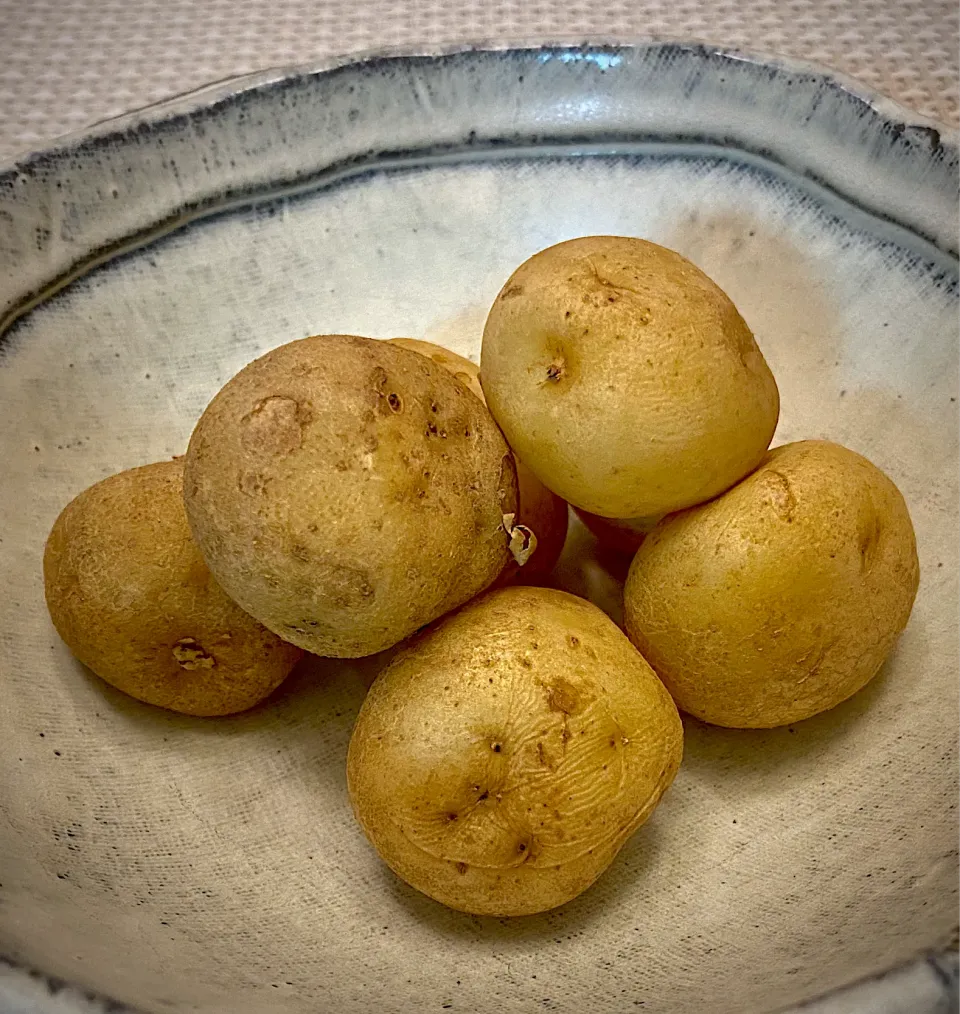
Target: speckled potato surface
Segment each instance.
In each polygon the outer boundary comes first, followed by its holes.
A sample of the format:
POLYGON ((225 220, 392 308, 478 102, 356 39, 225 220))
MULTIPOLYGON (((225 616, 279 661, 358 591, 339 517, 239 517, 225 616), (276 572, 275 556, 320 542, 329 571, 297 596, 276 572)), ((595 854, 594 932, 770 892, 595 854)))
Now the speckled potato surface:
POLYGON ((389 339, 389 342, 425 356, 446 369, 472 390, 475 395, 486 403, 486 401, 479 378, 479 366, 467 358, 433 342, 421 339, 402 337, 389 339))
POLYGON ((624 595, 627 633, 658 673, 682 709, 707 722, 730 727, 761 728, 790 724, 833 707, 863 687, 878 671, 907 622, 918 587, 919 570, 913 526, 904 499, 891 480, 863 456, 826 441, 805 441, 774 448, 755 472, 718 499, 665 519, 644 541, 632 563, 624 595))
POLYGON ((387 648, 490 586, 510 560, 504 517, 516 512, 517 492, 514 459, 488 411, 460 381, 425 357, 384 341, 338 334, 311 337, 276 348, 242 369, 215 397, 195 427, 185 460, 185 502, 192 531, 212 572, 232 597, 271 630, 318 655, 360 657, 387 648))
POLYGON ((74 655, 105 681, 139 700, 175 711, 200 716, 226 715, 252 707, 277 688, 303 653, 269 631, 233 603, 213 579, 191 537, 182 501, 183 464, 180 459, 155 463, 111 476, 78 495, 59 515, 47 541, 43 560, 46 601, 55 627, 74 655))
POLYGON ((489 593, 431 627, 407 647, 376 680, 360 711, 348 752, 348 787, 358 821, 386 863, 409 884, 446 905, 474 914, 527 915, 561 905, 587 888, 605 870, 627 839, 648 817, 678 770, 682 753, 682 728, 676 707, 656 675, 613 622, 594 605, 561 591, 514 586, 489 593))
MULTIPOLYGON (((515 522, 533 532, 536 537, 536 549, 521 568, 512 568, 512 577, 525 583, 534 583, 550 573, 562 552, 567 533, 569 517, 568 506, 562 498, 553 493, 515 456, 518 485, 518 510, 515 522)), ((418 339, 394 338, 391 342, 426 356, 452 373, 465 384, 486 404, 479 376, 479 366, 471 361, 434 343, 418 339)))
POLYGON ((725 293, 691 262, 662 246, 630 237, 594 236, 567 241, 535 254, 517 269, 502 288, 487 318, 481 352, 481 374, 488 405, 514 450, 546 486, 573 505, 603 517, 639 519, 658 516, 712 498, 758 465, 771 441, 780 411, 777 386, 749 328, 725 293))

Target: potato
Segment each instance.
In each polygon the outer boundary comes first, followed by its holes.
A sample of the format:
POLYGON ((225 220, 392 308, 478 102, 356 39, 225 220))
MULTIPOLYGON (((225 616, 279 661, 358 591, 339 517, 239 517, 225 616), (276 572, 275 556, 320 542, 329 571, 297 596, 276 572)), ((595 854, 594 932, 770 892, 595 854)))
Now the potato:
MULTIPOLYGON (((521 526, 534 534, 533 551, 521 567, 511 567, 510 576, 525 583, 535 583, 551 572, 563 549, 568 527, 568 508, 566 502, 546 488, 526 466, 515 456, 518 487, 518 509, 515 524, 521 526)), ((486 404, 479 377, 479 367, 469 360, 431 342, 407 338, 394 338, 391 342, 427 356, 451 372, 464 383, 486 404)))
POLYGON ((486 400, 479 380, 479 366, 468 359, 436 343, 420 339, 401 337, 389 339, 391 344, 395 344, 425 356, 452 373, 486 404, 486 400))
POLYGON ((569 901, 597 880, 632 833, 648 818, 680 766, 683 730, 675 706, 655 674, 611 620, 590 603, 558 590, 514 586, 493 591, 432 627, 399 654, 375 682, 360 711, 348 752, 348 788, 358 822, 385 862, 410 885, 450 907, 477 914, 518 915, 544 911, 569 901))
POLYGON ((573 505, 606 518, 648 519, 707 500, 728 488, 759 464, 772 438, 779 414, 779 395, 773 377, 751 333, 729 298, 702 272, 678 254, 642 239, 597 235, 568 241, 534 255, 514 272, 497 297, 486 321, 481 352, 481 374, 488 404, 513 450, 547 487, 573 505))
POLYGON ((602 547, 623 555, 632 556, 659 519, 654 518, 640 519, 617 519, 605 518, 575 507, 578 516, 602 547))
POLYGON ((511 559, 505 521, 516 514, 517 493, 514 460, 490 414, 461 382, 423 356, 384 341, 339 335, 312 337, 281 346, 248 365, 217 394, 196 425, 185 460, 185 502, 192 531, 214 576, 239 604, 274 632, 319 655, 358 658, 386 649, 491 585, 511 559))
POLYGON ((631 639, 653 666, 682 709, 709 723, 740 728, 765 728, 793 723, 833 707, 859 690, 876 674, 907 622, 918 587, 919 571, 913 527, 901 493, 879 469, 856 453, 827 441, 804 441, 775 448, 753 474, 718 499, 665 519, 646 539, 632 562, 624 595, 626 627, 631 639))
POLYGON ((43 563, 46 600, 55 627, 74 655, 106 682, 141 701, 186 714, 205 716, 225 715, 249 709, 279 686, 303 653, 277 637, 240 609, 214 581, 191 537, 182 502, 183 463, 180 459, 147 465, 109 477, 81 493, 59 515, 47 540, 43 563))

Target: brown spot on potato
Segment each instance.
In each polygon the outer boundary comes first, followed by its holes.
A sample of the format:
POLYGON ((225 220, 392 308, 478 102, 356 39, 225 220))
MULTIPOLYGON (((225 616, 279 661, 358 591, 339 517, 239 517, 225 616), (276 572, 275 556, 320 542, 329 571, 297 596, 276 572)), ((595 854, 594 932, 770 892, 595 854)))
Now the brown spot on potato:
POLYGON ((261 496, 266 492, 269 481, 262 473, 254 471, 246 471, 239 474, 237 482, 237 487, 241 493, 247 496, 261 496))
POLYGON ((827 646, 821 646, 817 652, 816 656, 813 663, 809 668, 803 680, 815 677, 822 667, 826 658, 828 649, 827 646))
POLYGON ((387 401, 390 408, 393 412, 398 413, 403 412, 403 404, 402 400, 398 394, 392 391, 388 396, 387 401))
POLYGON ((872 514, 860 528, 858 548, 861 559, 861 571, 866 572, 872 567, 877 558, 883 533, 882 522, 878 514, 872 514))
POLYGON ((344 564, 324 562, 314 559, 312 562, 317 570, 319 587, 325 595, 338 609, 349 609, 369 605, 375 597, 376 591, 367 574, 364 570, 344 564))
POLYGON ((789 481, 786 475, 775 469, 767 468, 760 477, 764 490, 763 495, 765 500, 773 507, 780 519, 787 523, 792 523, 797 503, 789 481))
POLYGON ((563 678, 557 678, 553 684, 546 687, 547 704, 551 710, 570 715, 575 714, 583 708, 582 698, 577 688, 563 678))
POLYGON ((241 443, 246 450, 259 456, 283 458, 302 447, 303 427, 313 418, 309 408, 288 397, 274 395, 259 400, 250 412, 241 419, 241 443))
POLYGON ((172 647, 172 653, 178 664, 183 669, 189 671, 204 669, 212 669, 216 664, 215 658, 206 651, 194 637, 183 637, 172 647))
POLYGON ((504 289, 500 296, 500 300, 508 300, 522 296, 524 292, 523 286, 515 284, 504 289))

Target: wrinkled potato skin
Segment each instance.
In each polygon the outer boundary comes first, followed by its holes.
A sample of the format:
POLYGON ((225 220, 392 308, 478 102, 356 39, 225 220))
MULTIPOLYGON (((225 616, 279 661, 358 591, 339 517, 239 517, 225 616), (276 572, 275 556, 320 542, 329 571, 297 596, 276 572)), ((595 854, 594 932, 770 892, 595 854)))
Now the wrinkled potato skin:
POLYGON ((664 681, 680 708, 707 722, 737 728, 767 728, 793 723, 834 707, 860 689, 876 674, 907 622, 918 587, 919 569, 913 528, 904 500, 894 484, 863 456, 826 441, 804 441, 775 448, 753 474, 718 499, 665 519, 646 539, 631 564, 624 597, 627 633, 664 681))
MULTIPOLYGON (((537 549, 523 567, 508 568, 501 580, 509 577, 524 583, 536 583, 551 572, 562 552, 567 533, 569 517, 567 503, 547 488, 515 455, 518 489, 518 512, 515 521, 533 531, 537 538, 537 549)), ((394 338, 391 342, 426 356, 452 373, 465 384, 486 404, 479 376, 479 366, 471 361, 436 344, 418 339, 394 338)))
POLYGON ((213 579, 191 537, 182 502, 182 460, 159 462, 111 476, 78 495, 60 514, 47 541, 43 562, 47 605, 55 627, 74 655, 106 682, 141 701, 186 714, 201 716, 225 715, 251 708, 280 685, 303 653, 299 649, 277 638, 231 601, 213 579))
POLYGON ((612 621, 587 601, 557 590, 516 586, 493 591, 430 628, 401 653, 375 682, 360 712, 348 753, 348 788, 359 823, 386 863, 410 885, 452 908, 477 914, 522 915, 547 910, 569 901, 597 880, 632 833, 647 819, 678 770, 682 753, 682 727, 675 705, 654 673, 612 621))
POLYGON ((566 241, 532 256, 513 273, 495 300, 485 326, 481 355, 481 374, 489 407, 515 452, 550 489, 576 507, 607 518, 656 517, 709 499, 731 486, 760 463, 773 435, 780 410, 777 386, 751 332, 728 297, 706 275, 679 254, 637 238, 595 236, 566 241))
POLYGON ((279 347, 244 368, 216 395, 196 426, 186 456, 184 495, 190 526, 209 567, 226 591, 245 609, 279 635, 318 655, 361 658, 389 647, 491 585, 510 560, 502 515, 516 510, 516 478, 512 455, 491 416, 463 384, 422 356, 383 341, 342 335, 311 337, 279 347))

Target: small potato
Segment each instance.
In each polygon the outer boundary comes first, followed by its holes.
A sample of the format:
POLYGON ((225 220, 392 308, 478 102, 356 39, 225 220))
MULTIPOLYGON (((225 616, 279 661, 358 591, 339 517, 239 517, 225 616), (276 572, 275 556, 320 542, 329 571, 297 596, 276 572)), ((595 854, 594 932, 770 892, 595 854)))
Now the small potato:
POLYGON ((425 356, 452 373, 486 404, 486 400, 479 379, 479 366, 468 359, 436 343, 420 339, 401 337, 389 339, 389 342, 425 356))
MULTIPOLYGON (((518 510, 515 522, 535 535, 535 548, 522 567, 509 568, 509 576, 524 583, 536 583, 551 572, 562 552, 567 533, 569 517, 567 503, 546 488, 526 466, 514 455, 518 482, 518 510)), ((469 360, 431 342, 407 338, 394 338, 391 342, 426 356, 452 373, 465 384, 486 404, 479 376, 479 367, 469 360)))
POLYGON ((773 435, 780 410, 777 386, 751 332, 728 297, 706 275, 679 254, 640 239, 596 235, 560 243, 529 258, 507 281, 490 310, 482 341, 481 374, 488 405, 514 451, 547 487, 576 507, 607 518, 653 518, 707 500, 733 485, 760 463, 773 435))
POLYGON ((191 537, 182 501, 183 462, 178 459, 132 469, 105 479, 77 496, 60 514, 47 541, 43 560, 46 601, 55 627, 74 655, 105 681, 141 701, 186 714, 202 716, 224 715, 249 709, 279 686, 303 653, 274 635, 233 603, 213 579, 191 537))
POLYGON ((623 555, 632 556, 655 525, 658 519, 615 519, 605 518, 577 508, 576 513, 587 528, 594 536, 602 547, 623 555))
POLYGON ((865 458, 832 442, 807 441, 776 447, 754 473, 716 500, 665 519, 644 541, 631 566, 624 594, 626 630, 684 710, 708 723, 739 728, 766 728, 794 723, 835 706, 863 687, 878 671, 908 620, 918 587, 919 571, 914 532, 904 500, 892 481, 865 458))
POLYGON ((514 458, 488 411, 460 381, 425 357, 385 341, 340 335, 312 337, 280 346, 244 368, 216 395, 196 426, 186 456, 184 492, 189 523, 208 566, 226 591, 246 610, 279 635, 318 655, 358 658, 388 648, 490 586, 511 561, 506 526, 516 513, 517 491, 514 458))
POLYGON ((408 646, 376 680, 361 709, 348 750, 348 788, 359 823, 385 862, 410 885, 450 907, 477 914, 520 915, 544 911, 569 901, 595 882, 633 832, 646 820, 673 779, 682 755, 682 727, 675 705, 651 669, 610 619, 589 602, 556 590, 515 586, 491 592, 435 625, 408 646))

